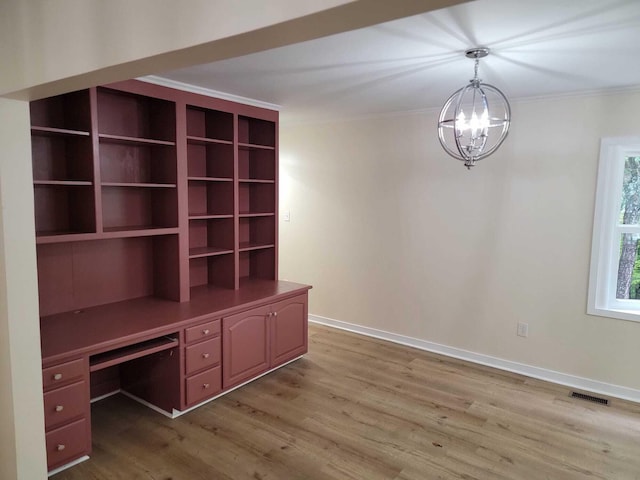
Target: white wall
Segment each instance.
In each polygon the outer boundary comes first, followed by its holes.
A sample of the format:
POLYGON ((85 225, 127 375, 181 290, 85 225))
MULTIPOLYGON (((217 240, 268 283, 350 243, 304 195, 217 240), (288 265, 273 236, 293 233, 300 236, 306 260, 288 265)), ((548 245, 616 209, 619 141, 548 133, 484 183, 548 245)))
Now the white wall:
POLYGON ((29 114, 28 103, 0 98, 0 118, 10 118, 12 122, 5 122, 0 129, 0 441, 0 479, 7 480, 16 478, 28 480, 46 477, 46 464, 44 450, 44 433, 41 361, 40 348, 34 225, 34 217, 24 213, 33 211, 33 193, 30 157, 29 114))
MULTIPOLYGON (((5 0, 0 5, 0 55, 3 72, 0 82, 0 93, 4 94, 58 80, 80 75, 117 66, 110 74, 118 76, 120 71, 153 66, 157 69, 140 73, 154 73, 161 70, 203 61, 199 56, 205 52, 185 51, 172 58, 151 58, 173 51, 209 44, 206 53, 211 59, 248 53, 242 49, 257 50, 268 47, 259 43, 243 42, 238 39, 222 47, 210 44, 216 41, 315 13, 326 9, 353 2, 353 0, 316 0, 312 2, 301 2, 297 0, 280 0, 267 3, 261 0, 191 0, 184 2, 165 0, 55 0, 5 0), (136 66, 127 63, 147 58, 151 59, 136 66)), ((124 79, 132 77, 128 75, 116 79, 124 79)))
POLYGON ((553 99, 514 103, 512 132, 500 150, 469 171, 442 151, 436 137, 437 112, 283 127, 281 133, 281 211, 291 210, 291 223, 280 222, 280 276, 312 284, 310 313, 322 316, 633 389, 640 389, 637 367, 640 363, 640 323, 587 316, 586 303, 599 141, 601 137, 637 134, 640 92, 613 95, 553 99), (517 321, 529 323, 529 338, 516 337, 517 321))
POLYGON ((405 0, 398 2, 383 0, 192 0, 186 1, 164 0, 3 0, 0 4, 0 63, 4 71, 0 79, 0 94, 22 99, 39 98, 82 88, 247 54, 336 33, 456 4, 468 0, 405 0))

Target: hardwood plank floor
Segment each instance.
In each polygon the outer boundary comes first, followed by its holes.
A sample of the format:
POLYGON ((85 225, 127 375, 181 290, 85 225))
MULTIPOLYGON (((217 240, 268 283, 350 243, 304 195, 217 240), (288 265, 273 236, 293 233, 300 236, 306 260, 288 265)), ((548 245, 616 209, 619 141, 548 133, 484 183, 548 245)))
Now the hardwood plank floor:
POLYGON ((304 358, 179 418, 172 421, 118 394, 92 406, 93 448, 92 459, 52 477, 56 480, 129 479, 164 480, 287 480, 291 479, 416 480, 443 479, 489 480, 576 479, 640 480, 640 405, 613 399, 609 407, 570 398, 568 388, 321 326, 310 325, 310 351, 304 358))

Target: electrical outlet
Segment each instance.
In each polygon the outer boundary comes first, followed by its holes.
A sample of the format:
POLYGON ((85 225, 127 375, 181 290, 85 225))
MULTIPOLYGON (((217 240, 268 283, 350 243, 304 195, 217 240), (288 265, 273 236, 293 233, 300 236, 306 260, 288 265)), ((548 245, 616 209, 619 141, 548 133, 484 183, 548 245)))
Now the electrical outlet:
POLYGON ((517 327, 517 335, 523 337, 528 337, 528 329, 529 327, 527 323, 518 322, 517 327))

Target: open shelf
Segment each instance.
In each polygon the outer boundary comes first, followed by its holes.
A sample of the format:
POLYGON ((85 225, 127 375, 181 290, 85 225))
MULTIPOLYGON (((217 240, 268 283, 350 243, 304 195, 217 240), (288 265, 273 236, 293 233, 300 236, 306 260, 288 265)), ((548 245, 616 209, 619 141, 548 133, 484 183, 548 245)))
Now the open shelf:
POLYGON ((38 185, 61 186, 88 186, 92 185, 92 182, 88 181, 56 180, 34 180, 34 185, 38 185))
POLYGON ((99 138, 102 143, 112 143, 130 145, 142 145, 140 146, 149 145, 174 146, 176 142, 170 141, 153 139, 149 138, 136 137, 132 137, 121 135, 99 134, 99 138))
POLYGON ((114 182, 101 182, 103 187, 109 186, 110 187, 129 187, 152 188, 176 188, 176 184, 172 184, 158 183, 157 184, 151 183, 136 183, 114 182))
POLYGON ((196 258, 228 254, 233 253, 233 249, 230 250, 217 247, 201 247, 197 248, 189 248, 189 258, 196 258))
POLYGON ((192 181, 197 182, 197 181, 204 182, 233 182, 233 178, 211 177, 188 177, 188 181, 192 181))
POLYGON ((32 126, 31 131, 32 135, 47 136, 69 136, 73 137, 78 136, 89 136, 90 132, 86 131, 74 130, 60 128, 32 126))

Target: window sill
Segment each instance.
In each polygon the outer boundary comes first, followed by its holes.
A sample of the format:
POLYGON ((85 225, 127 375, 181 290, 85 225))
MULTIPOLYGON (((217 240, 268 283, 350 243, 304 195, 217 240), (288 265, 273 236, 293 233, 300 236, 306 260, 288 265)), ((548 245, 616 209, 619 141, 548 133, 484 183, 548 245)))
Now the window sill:
POLYGON ((593 315, 630 321, 640 322, 640 310, 631 310, 608 308, 598 308, 589 306, 586 312, 590 315, 593 315))

